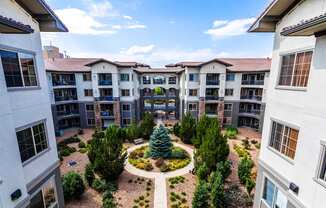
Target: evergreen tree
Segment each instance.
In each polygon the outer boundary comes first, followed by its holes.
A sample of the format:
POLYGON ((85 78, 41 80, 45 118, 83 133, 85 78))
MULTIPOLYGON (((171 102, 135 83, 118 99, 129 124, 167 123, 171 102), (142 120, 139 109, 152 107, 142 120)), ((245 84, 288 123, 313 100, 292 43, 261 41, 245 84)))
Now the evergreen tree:
POLYGON ((195 135, 196 123, 196 121, 190 113, 187 113, 183 119, 182 120, 180 130, 180 136, 182 141, 187 144, 191 144, 191 141, 195 135))
POLYGON ((170 137, 167 130, 166 129, 163 125, 161 125, 157 128, 156 128, 150 138, 149 146, 150 156, 154 158, 158 158, 162 157, 164 158, 168 158, 171 156, 172 148, 171 138, 170 137))
POLYGON ((124 164, 126 157, 126 153, 122 153, 122 141, 119 135, 119 128, 113 125, 108 128, 102 138, 94 138, 90 146, 91 158, 89 154, 90 159, 92 158, 94 170, 103 177, 107 180, 113 180, 117 179, 122 172, 124 168, 124 164))
POLYGON ((152 114, 148 113, 145 113, 142 121, 140 125, 140 128, 142 136, 145 139, 149 139, 151 134, 153 133, 153 129, 155 126, 154 118, 153 118, 152 114))
POLYGON ((202 208, 209 207, 209 197, 208 186, 206 182, 202 181, 200 181, 195 190, 193 199, 192 203, 192 207, 195 208, 202 208))
POLYGON ((218 171, 216 171, 213 175, 213 180, 211 188, 211 197, 212 203, 214 208, 224 208, 225 206, 224 186, 223 182, 223 178, 222 174, 218 171))
POLYGON ((203 138, 204 138, 207 131, 210 127, 212 120, 212 118, 210 118, 205 115, 203 115, 198 122, 196 126, 196 133, 193 139, 192 138, 192 142, 196 148, 199 148, 202 143, 203 138))
POLYGON ((216 164, 221 161, 225 161, 227 159, 229 152, 229 147, 227 143, 227 139, 221 134, 221 131, 217 120, 214 120, 214 124, 208 129, 203 140, 203 142, 199 149, 198 154, 195 155, 200 158, 195 159, 206 163, 207 166, 210 171, 208 172, 211 172, 216 169, 216 164))

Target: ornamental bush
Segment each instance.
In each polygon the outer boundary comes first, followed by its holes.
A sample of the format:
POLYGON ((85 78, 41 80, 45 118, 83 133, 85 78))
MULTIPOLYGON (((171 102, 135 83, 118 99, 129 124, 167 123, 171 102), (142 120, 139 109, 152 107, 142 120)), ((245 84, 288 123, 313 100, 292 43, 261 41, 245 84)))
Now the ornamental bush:
POLYGON ((202 181, 201 180, 197 186, 196 185, 196 190, 195 190, 193 199, 192 203, 192 207, 194 208, 198 208, 209 207, 209 195, 208 186, 206 182, 202 181))
POLYGON ((78 199, 84 192, 85 188, 82 177, 77 173, 73 172, 70 172, 65 175, 64 175, 62 179, 62 183, 64 195, 65 200, 70 201, 68 200, 74 199, 78 199))
POLYGON ((248 179, 251 178, 251 171, 254 165, 254 162, 248 157, 244 157, 242 158, 241 159, 238 168, 238 175, 239 179, 242 184, 245 184, 248 179))
POLYGON ((224 208, 225 206, 224 186, 223 182, 223 178, 222 174, 218 171, 216 171, 213 175, 213 182, 211 188, 211 200, 214 208, 224 208))
POLYGON ((209 174, 209 170, 206 164, 204 162, 203 164, 199 166, 196 172, 196 174, 200 181, 201 180, 207 180, 208 174, 209 174))
POLYGON ((164 158, 168 158, 171 156, 172 150, 172 144, 171 139, 166 129, 163 125, 161 125, 157 128, 156 128, 150 138, 149 147, 149 149, 151 157, 156 158, 160 158, 160 157, 164 158))
POLYGON ((202 141, 205 136, 208 129, 209 129, 213 118, 210 118, 205 115, 203 115, 199 120, 196 126, 196 133, 193 139, 192 138, 192 142, 196 148, 199 148, 202 143, 202 141))
POLYGON ((91 164, 87 164, 85 170, 84 177, 87 182, 89 186, 91 186, 95 178, 95 176, 93 168, 91 164))
POLYGON ((92 187, 94 189, 98 192, 104 192, 106 189, 106 184, 105 180, 102 180, 97 178, 93 180, 92 187))
POLYGON ((232 162, 227 160, 226 161, 222 161, 217 163, 216 170, 217 171, 221 173, 223 181, 225 181, 227 177, 231 174, 231 166, 232 162))
POLYGON ((188 112, 182 120, 180 128, 180 136, 182 141, 187 144, 191 144, 191 141, 194 136, 195 136, 196 122, 195 118, 189 113, 188 112))
POLYGON ((235 139, 237 134, 238 134, 238 129, 234 127, 229 127, 226 129, 225 136, 230 139, 235 139))
POLYGON ((153 115, 149 113, 145 113, 142 122, 141 120, 140 128, 139 126, 141 134, 144 139, 149 139, 151 135, 153 132, 153 128, 155 127, 155 123, 154 120, 153 115))

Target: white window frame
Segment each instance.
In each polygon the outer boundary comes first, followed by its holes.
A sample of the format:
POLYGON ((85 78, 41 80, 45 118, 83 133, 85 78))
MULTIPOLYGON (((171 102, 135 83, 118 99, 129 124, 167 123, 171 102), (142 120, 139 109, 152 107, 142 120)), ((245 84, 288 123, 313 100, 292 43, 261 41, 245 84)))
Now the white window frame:
MULTIPOLYGON (((326 141, 322 141, 320 142, 321 144, 320 153, 319 157, 318 164, 316 171, 315 180, 320 184, 326 188, 326 170, 325 172, 324 178, 321 178, 322 171, 323 166, 326 162, 326 141)), ((326 169, 326 167, 324 168, 326 169)))
MULTIPOLYGON (((277 184, 274 180, 269 177, 266 176, 266 174, 263 174, 262 186, 261 191, 262 189, 260 198, 261 203, 263 203, 266 207, 273 208, 275 207, 276 201, 276 194, 279 192, 283 194, 284 196, 288 196, 287 195, 277 184), (272 206, 269 205, 263 197, 264 190, 265 186, 263 185, 265 185, 265 181, 266 179, 270 181, 272 184, 273 182, 273 184, 275 188, 273 194, 272 206)), ((288 199, 287 202, 289 201, 288 199)))
MULTIPOLYGON (((54 208, 52 207, 58 206, 59 201, 58 200, 57 188, 56 185, 55 176, 51 176, 45 183, 43 183, 41 187, 40 187, 35 191, 34 192, 31 196, 30 198, 32 198, 40 191, 42 192, 43 202, 44 203, 45 203, 44 195, 43 193, 43 189, 48 183, 52 182, 54 186, 54 191, 56 202, 51 206, 48 208, 54 208)), ((44 208, 45 208, 45 204, 44 204, 44 208)))
POLYGON ((121 89, 121 93, 121 97, 130 97, 131 95, 131 90, 129 89, 121 89), (123 95, 123 93, 122 93, 124 90, 128 90, 129 94, 130 95, 123 95))
POLYGON ((123 103, 122 106, 122 111, 125 112, 131 112, 131 104, 127 103, 123 103), (123 106, 125 105, 128 105, 129 106, 129 110, 127 111, 128 110, 123 110, 123 106))
POLYGON ((119 79, 120 77, 120 81, 123 82, 129 82, 130 80, 130 74, 128 73, 121 73, 119 79), (124 76, 127 75, 128 76, 128 80, 122 80, 121 77, 123 74, 124 76))
POLYGON ((188 110, 191 112, 198 111, 198 104, 196 103, 188 103, 188 110), (195 105, 196 107, 196 109, 194 110, 190 110, 190 105, 195 105))

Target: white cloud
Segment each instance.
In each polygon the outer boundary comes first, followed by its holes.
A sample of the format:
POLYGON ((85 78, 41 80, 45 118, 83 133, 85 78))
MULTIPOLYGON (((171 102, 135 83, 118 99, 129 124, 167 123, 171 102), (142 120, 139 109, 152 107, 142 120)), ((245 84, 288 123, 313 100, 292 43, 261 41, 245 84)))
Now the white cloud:
POLYGON ((127 25, 123 28, 130 29, 145 29, 148 27, 146 25, 140 24, 129 24, 131 25, 127 25))
POLYGON ((133 18, 133 17, 126 15, 121 16, 125 19, 130 20, 134 19, 133 18))
POLYGON ((111 10, 113 10, 113 8, 112 4, 108 1, 104 1, 96 3, 88 0, 87 2, 90 2, 88 3, 89 11, 90 15, 96 17, 102 17, 111 16, 113 12, 114 13, 116 12, 111 10))
POLYGON ((68 28, 70 33, 79 34, 100 35, 104 35, 113 34, 117 32, 115 31, 107 28, 106 24, 101 23, 91 16, 84 11, 76 8, 69 8, 65 9, 55 10, 56 13, 65 24, 68 28))
POLYGON ((227 20, 218 20, 214 21, 213 26, 212 28, 206 31, 205 32, 205 33, 210 35, 213 39, 219 39, 227 37, 236 36, 242 35, 245 34, 248 28, 255 20, 255 18, 246 18, 244 19, 238 19, 229 21, 227 20))
POLYGON ((132 46, 125 51, 120 52, 128 55, 147 54, 153 51, 153 50, 155 46, 154 44, 149 44, 151 45, 142 46, 136 45, 132 46))

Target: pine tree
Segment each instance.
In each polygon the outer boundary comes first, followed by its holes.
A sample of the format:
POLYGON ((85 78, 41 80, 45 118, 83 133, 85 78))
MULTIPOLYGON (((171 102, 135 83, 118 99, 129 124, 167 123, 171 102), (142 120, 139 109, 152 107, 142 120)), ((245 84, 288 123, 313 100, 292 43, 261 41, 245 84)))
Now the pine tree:
POLYGON ((171 156, 172 148, 171 138, 170 137, 167 130, 162 126, 164 125, 160 125, 159 128, 156 128, 150 138, 149 147, 150 152, 150 156, 154 158, 160 158, 158 157, 168 158, 171 156))
POLYGON ((208 186, 206 182, 202 181, 200 181, 196 188, 193 199, 192 203, 192 207, 194 208, 198 208, 209 207, 209 197, 208 186))
POLYGON ((196 133, 192 141, 192 142, 196 148, 199 148, 202 143, 202 141, 205 136, 207 131, 210 127, 211 123, 213 122, 213 118, 210 118, 205 115, 203 115, 199 120, 196 126, 196 133))
POLYGON ((153 130, 153 129, 155 126, 154 118, 153 118, 152 114, 148 113, 145 113, 142 121, 140 125, 140 127, 141 133, 144 139, 149 139, 151 134, 152 134, 153 130))
POLYGON ((180 130, 180 136, 182 141, 187 144, 191 144, 191 141, 195 135, 196 125, 196 121, 190 113, 187 113, 183 119, 182 120, 180 130))
POLYGON ((225 200, 224 189, 223 178, 222 174, 218 171, 216 171, 213 175, 213 180, 211 190, 211 195, 212 203, 214 208, 224 208, 225 206, 225 200))

